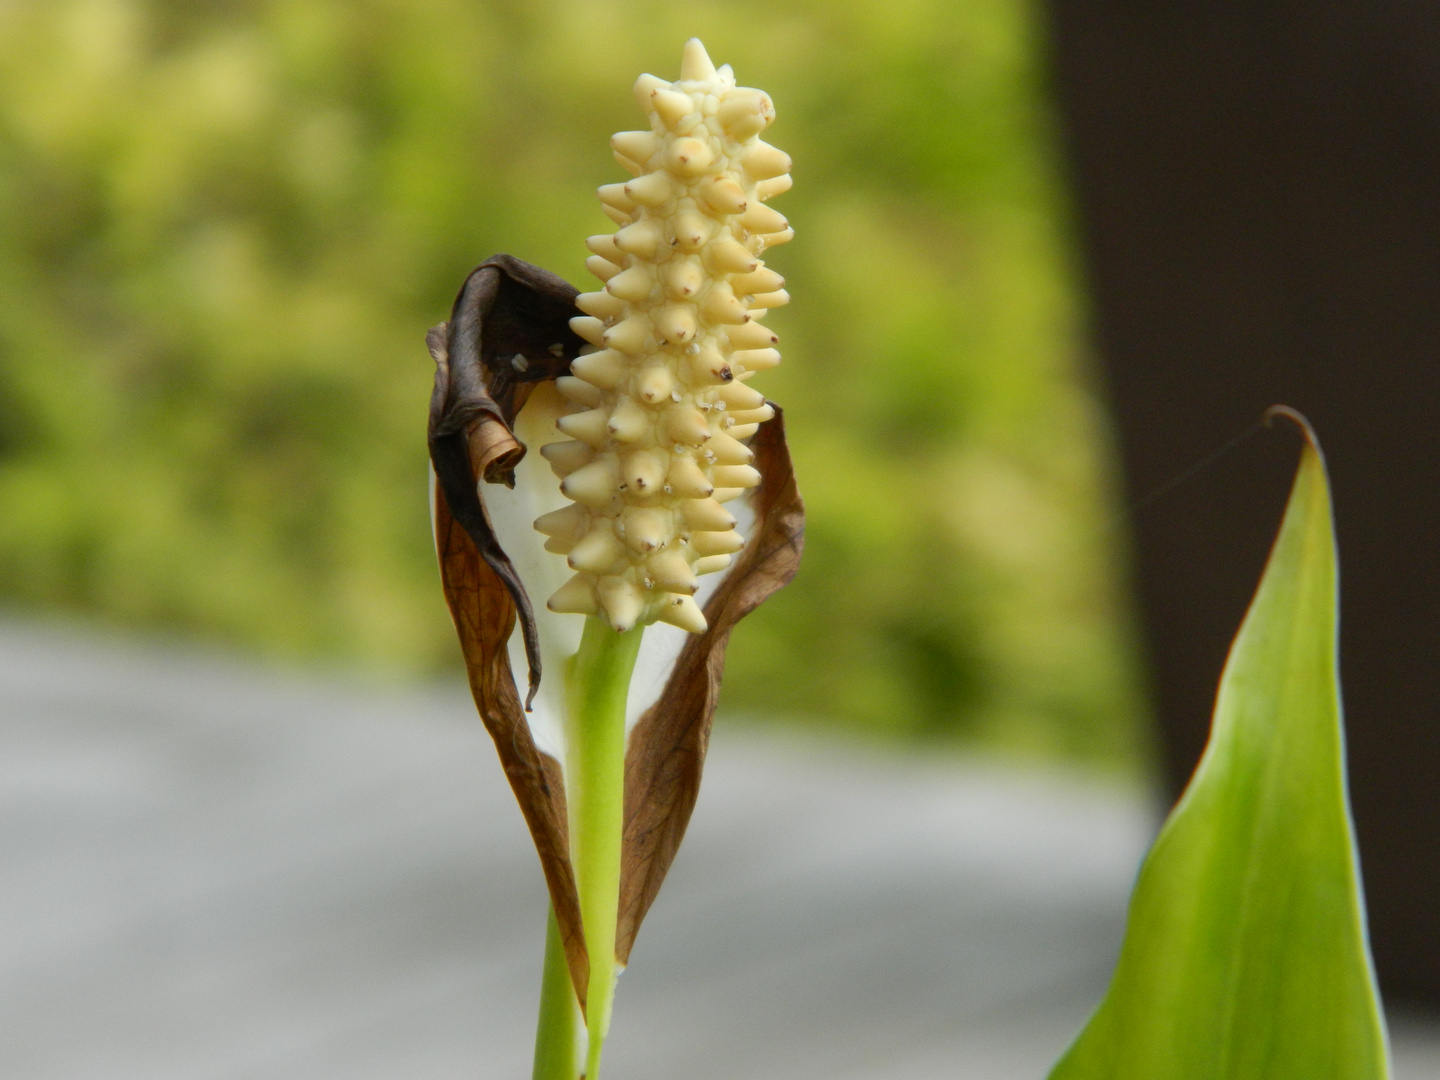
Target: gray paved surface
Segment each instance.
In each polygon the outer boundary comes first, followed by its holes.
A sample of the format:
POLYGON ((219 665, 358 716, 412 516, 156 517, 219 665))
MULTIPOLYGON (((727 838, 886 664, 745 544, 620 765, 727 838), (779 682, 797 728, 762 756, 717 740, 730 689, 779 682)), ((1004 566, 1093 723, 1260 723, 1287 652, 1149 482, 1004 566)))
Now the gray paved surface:
MULTIPOLYGON (((538 867, 483 730, 459 694, 371 690, 0 621, 0 1075, 9 1080, 351 1080, 527 1077, 545 907, 538 867)), ((606 1071, 613 1080, 754 1078, 1039 1079, 1104 988, 1134 867, 1152 824, 1141 799, 1076 779, 964 764, 924 765, 727 732, 722 725, 690 836, 622 979, 606 1071)), ((1440 1078, 1440 1028, 1397 1022, 1400 1079, 1440 1078)))

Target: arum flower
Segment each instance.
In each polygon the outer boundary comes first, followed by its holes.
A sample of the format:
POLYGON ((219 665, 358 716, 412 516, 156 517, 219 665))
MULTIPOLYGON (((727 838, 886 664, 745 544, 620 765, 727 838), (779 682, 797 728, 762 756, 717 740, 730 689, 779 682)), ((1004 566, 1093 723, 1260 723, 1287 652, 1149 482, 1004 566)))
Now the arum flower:
POLYGON ((600 188, 602 207, 620 228, 589 240, 589 267, 604 286, 582 295, 556 276, 505 255, 491 258, 467 277, 448 320, 426 337, 438 368, 429 423, 434 529, 445 594, 458 631, 477 708, 492 735, 539 852, 552 906, 535 1076, 596 1079, 617 976, 679 846, 696 797, 729 636, 736 622, 794 576, 803 543, 803 511, 787 450, 781 410, 751 385, 751 377, 780 362, 776 337, 759 319, 789 298, 761 255, 793 234, 766 200, 789 189, 789 157, 758 138, 775 116, 767 94, 737 85, 728 65, 717 70, 697 39, 685 44, 679 81, 640 76, 634 91, 650 127, 614 136, 612 148, 632 179, 600 188), (529 670, 524 707, 512 673, 529 670))

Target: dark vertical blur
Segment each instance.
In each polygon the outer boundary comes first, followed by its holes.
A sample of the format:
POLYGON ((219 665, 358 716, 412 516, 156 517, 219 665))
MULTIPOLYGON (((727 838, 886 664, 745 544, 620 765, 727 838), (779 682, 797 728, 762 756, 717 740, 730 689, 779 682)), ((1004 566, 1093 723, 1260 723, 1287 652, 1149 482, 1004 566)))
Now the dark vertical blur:
MULTIPOLYGON (((1251 424, 1272 402, 1286 402, 1309 414, 1325 444, 1334 485, 1342 564, 1342 658, 1353 792, 1377 964, 1391 995, 1440 1005, 1440 603, 1440 190, 1440 6, 1399 0, 1183 5, 1121 0, 1050 0, 1055 63, 1086 250, 1098 340, 1106 365, 1131 498, 1141 497, 1251 424)), ((1199 757, 1217 673, 1264 559, 1295 459, 1293 437, 1274 431, 1249 440, 1214 466, 1134 514, 1137 571, 1170 782, 1177 791, 1199 757)))

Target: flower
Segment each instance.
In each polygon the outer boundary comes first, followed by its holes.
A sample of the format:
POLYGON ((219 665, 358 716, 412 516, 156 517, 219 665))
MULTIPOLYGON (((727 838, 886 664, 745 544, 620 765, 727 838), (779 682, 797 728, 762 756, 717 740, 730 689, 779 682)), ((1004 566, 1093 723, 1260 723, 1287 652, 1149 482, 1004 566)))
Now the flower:
POLYGON ((790 157, 758 138, 775 116, 772 100, 760 90, 737 86, 728 64, 717 70, 697 38, 685 45, 680 79, 672 83, 644 74, 635 85, 636 98, 651 122, 648 130, 619 133, 610 141, 616 157, 635 179, 599 188, 603 208, 621 228, 614 234, 590 237, 588 267, 605 285, 575 300, 585 315, 570 319, 570 327, 589 344, 556 386, 575 405, 556 425, 571 439, 542 447, 570 503, 537 519, 534 525, 576 573, 548 599, 551 611, 603 616, 616 631, 661 620, 696 634, 706 630, 706 619, 694 598, 699 576, 725 569, 745 543, 726 504, 760 482, 753 451, 744 443, 775 411, 747 379, 779 362, 778 337, 758 320, 789 299, 783 280, 759 258, 766 249, 789 240, 794 233, 765 200, 790 188, 790 157))
POLYGON ((748 377, 780 360, 758 317, 788 298, 758 255, 791 234, 761 202, 788 186, 788 159, 756 138, 774 114, 768 96, 736 86, 727 66, 716 71, 698 41, 689 42, 676 84, 642 75, 636 87, 652 115, 651 132, 616 135, 617 154, 637 178, 621 188, 630 210, 616 208, 621 195, 602 187, 602 203, 622 227, 614 237, 591 238, 592 266, 608 287, 583 296, 557 276, 504 254, 488 259, 466 278, 447 321, 426 334, 437 372, 428 416, 433 528, 445 596, 457 630, 473 696, 537 846, 577 1002, 588 1003, 593 1066, 606 1028, 613 981, 678 849, 695 802, 729 637, 736 623, 794 576, 803 546, 804 513, 786 446, 783 411, 748 386, 748 377), (587 640, 630 641, 639 651, 624 713, 599 743, 560 675, 579 649, 585 623, 587 640), (601 802, 624 803, 596 825, 597 787, 576 778, 593 766, 598 743, 605 745, 601 802), (512 672, 522 664, 530 671, 524 707, 512 672), (557 427, 573 438, 526 453, 557 427), (599 843, 609 852, 606 873, 593 869, 599 843), (603 628, 630 630, 660 622, 626 640, 603 628), (531 595, 551 595, 547 608, 532 607, 531 595))

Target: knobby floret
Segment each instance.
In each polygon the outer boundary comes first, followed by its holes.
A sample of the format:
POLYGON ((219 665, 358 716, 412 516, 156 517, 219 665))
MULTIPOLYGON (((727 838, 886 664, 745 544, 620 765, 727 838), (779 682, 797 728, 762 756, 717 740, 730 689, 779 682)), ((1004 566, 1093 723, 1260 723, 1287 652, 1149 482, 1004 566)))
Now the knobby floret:
POLYGON ((549 551, 565 556, 576 574, 548 599, 551 611, 601 616, 619 632, 660 620, 699 634, 708 624, 694 597, 700 576, 726 568, 745 542, 725 504, 761 482, 747 441, 775 411, 748 382, 754 374, 779 364, 778 337, 759 322, 767 312, 789 301, 782 278, 763 264, 762 253, 794 236, 785 219, 764 202, 790 188, 790 157, 758 137, 775 117, 768 94, 737 85, 728 64, 716 70, 698 39, 686 45, 678 82, 643 74, 634 86, 637 100, 650 119, 650 130, 623 132, 611 139, 616 158, 634 178, 599 188, 599 198, 619 231, 590 238, 587 265, 604 287, 578 296, 571 328, 588 343, 557 386, 574 407, 556 425, 570 439, 541 448, 572 504, 535 521, 549 551))

